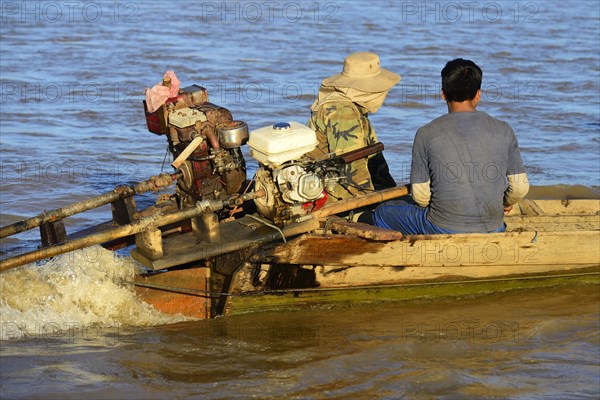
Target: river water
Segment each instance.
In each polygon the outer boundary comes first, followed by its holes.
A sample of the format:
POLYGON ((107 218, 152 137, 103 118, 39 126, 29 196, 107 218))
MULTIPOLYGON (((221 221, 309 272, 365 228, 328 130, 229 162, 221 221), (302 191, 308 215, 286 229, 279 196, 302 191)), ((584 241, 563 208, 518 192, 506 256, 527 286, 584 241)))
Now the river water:
MULTIPOLYGON (((167 140, 147 132, 141 102, 145 88, 159 82, 165 70, 174 70, 185 86, 195 83, 208 87, 211 102, 230 108, 235 119, 245 120, 253 130, 282 120, 305 122, 322 78, 340 72, 343 57, 352 51, 374 51, 380 55, 383 66, 401 75, 402 80, 389 94, 382 109, 371 117, 396 181, 407 180, 412 140, 417 128, 447 111, 439 96, 439 72, 447 60, 457 57, 474 59, 484 70, 483 94, 479 109, 510 123, 517 134, 534 193, 545 198, 599 197, 600 173, 600 7, 597 1, 370 1, 120 2, 4 1, 0 3, 0 85, 1 225, 110 190, 116 185, 139 181, 161 171, 167 140)), ((92 249, 57 258, 42 266, 26 266, 0 277, 0 398, 7 398, 366 398, 600 398, 600 299, 594 286, 569 286, 462 299, 382 304, 335 309, 262 314, 203 321, 188 321, 160 314, 139 301, 118 281, 132 275, 137 267, 127 255, 92 249)), ((104 208, 75 217, 66 227, 70 231, 106 220, 108 209, 104 208)), ((2 254, 35 245, 36 232, 1 241, 2 254)), ((155 199, 148 194, 137 205, 149 205, 155 199)))

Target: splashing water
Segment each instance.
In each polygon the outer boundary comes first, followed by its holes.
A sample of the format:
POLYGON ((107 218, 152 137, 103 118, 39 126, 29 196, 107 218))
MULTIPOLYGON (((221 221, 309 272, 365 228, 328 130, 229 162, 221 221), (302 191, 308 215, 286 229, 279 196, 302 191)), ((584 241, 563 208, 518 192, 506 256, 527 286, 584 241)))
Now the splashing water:
POLYGON ((122 282, 132 280, 140 267, 131 258, 118 256, 115 252, 96 246, 55 257, 42 265, 30 264, 14 270, 3 273, 0 277, 0 340, 19 339, 42 333, 49 334, 90 328, 95 326, 110 327, 162 325, 186 320, 181 316, 164 315, 137 298, 132 287, 122 282))

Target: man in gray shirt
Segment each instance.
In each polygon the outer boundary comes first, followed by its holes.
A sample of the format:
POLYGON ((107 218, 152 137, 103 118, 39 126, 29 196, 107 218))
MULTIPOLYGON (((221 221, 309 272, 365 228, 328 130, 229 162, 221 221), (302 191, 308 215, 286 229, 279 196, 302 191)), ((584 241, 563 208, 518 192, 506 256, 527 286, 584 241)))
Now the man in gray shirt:
POLYGON ((505 228, 502 216, 525 196, 529 187, 515 134, 508 124, 476 110, 481 94, 482 71, 474 62, 458 58, 447 63, 442 72, 442 98, 447 102, 448 114, 441 116, 418 130, 413 143, 411 174, 410 178, 412 198, 416 204, 404 201, 392 201, 382 204, 374 210, 372 218, 375 225, 409 234, 463 233, 472 232, 502 232, 505 228))

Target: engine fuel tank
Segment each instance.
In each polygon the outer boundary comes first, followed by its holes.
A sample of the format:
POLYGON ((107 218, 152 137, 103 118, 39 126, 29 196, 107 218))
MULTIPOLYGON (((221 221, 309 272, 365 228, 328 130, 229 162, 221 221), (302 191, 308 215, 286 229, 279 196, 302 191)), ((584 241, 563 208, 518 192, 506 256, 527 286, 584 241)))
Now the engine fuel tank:
POLYGON ((248 144, 251 149, 251 156, 264 165, 279 165, 289 161, 295 160, 314 149, 318 143, 316 133, 310 128, 300 123, 291 121, 293 122, 283 122, 257 129, 251 132, 248 144))

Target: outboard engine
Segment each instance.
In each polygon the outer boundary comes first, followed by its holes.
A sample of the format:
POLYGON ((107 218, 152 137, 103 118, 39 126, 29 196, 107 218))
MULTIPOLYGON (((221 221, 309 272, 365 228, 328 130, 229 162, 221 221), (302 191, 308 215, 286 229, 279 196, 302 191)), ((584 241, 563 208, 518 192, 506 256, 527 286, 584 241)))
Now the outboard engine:
POLYGON ((259 167, 256 173, 255 184, 255 190, 264 189, 265 197, 255 199, 255 204, 260 214, 278 224, 284 224, 299 220, 311 212, 317 210, 324 205, 327 199, 327 191, 331 190, 330 186, 341 179, 341 173, 340 162, 336 159, 330 159, 323 161, 315 161, 304 155, 313 150, 317 144, 316 134, 313 130, 302 124, 295 122, 283 122, 252 131, 248 143, 251 149, 251 154, 259 163, 259 167))
POLYGON ((144 105, 148 130, 158 135, 166 135, 170 151, 175 159, 188 147, 193 140, 199 137, 203 139, 201 143, 179 167, 184 176, 177 183, 177 196, 180 208, 192 206, 198 201, 208 199, 224 199, 228 195, 239 192, 246 179, 246 166, 240 147, 248 140, 248 127, 244 121, 234 121, 229 110, 208 102, 208 94, 206 89, 196 84, 179 90, 178 96, 169 99, 153 113, 149 112, 145 100, 144 105))

